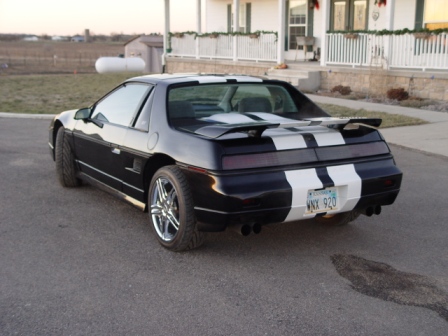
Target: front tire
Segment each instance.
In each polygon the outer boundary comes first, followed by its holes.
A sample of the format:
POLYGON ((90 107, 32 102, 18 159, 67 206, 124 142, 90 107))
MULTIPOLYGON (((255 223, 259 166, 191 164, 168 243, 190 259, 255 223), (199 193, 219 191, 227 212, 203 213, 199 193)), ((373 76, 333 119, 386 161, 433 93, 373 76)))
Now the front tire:
POLYGON ((55 156, 56 168, 57 175, 60 183, 63 187, 76 187, 81 185, 81 180, 76 177, 77 170, 73 152, 72 148, 66 133, 65 132, 65 128, 61 126, 58 130, 56 138, 55 156))
POLYGON ((194 214, 194 206, 192 197, 188 183, 180 168, 176 166, 166 166, 158 170, 153 177, 149 188, 148 203, 149 213, 151 225, 160 244, 169 250, 178 252, 193 249, 202 245, 204 238, 203 233, 198 231, 196 221, 194 214))

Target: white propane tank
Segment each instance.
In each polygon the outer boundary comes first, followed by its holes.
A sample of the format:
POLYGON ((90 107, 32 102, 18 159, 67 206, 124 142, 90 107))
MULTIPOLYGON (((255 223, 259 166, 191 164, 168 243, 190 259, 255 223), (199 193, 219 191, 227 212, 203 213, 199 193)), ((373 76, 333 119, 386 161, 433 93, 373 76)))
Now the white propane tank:
POLYGON ((145 67, 145 63, 143 59, 136 57, 125 58, 117 57, 101 57, 96 61, 95 66, 97 72, 101 74, 109 73, 126 72, 143 72, 145 67))

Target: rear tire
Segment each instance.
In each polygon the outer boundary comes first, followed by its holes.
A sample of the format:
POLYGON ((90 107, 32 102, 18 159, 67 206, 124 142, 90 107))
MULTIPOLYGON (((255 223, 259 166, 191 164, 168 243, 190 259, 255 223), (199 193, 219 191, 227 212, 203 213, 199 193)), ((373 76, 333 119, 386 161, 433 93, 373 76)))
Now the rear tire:
POLYGON ((359 217, 360 213, 354 210, 353 211, 336 214, 317 217, 315 217, 315 220, 319 223, 329 226, 342 226, 346 225, 355 220, 359 217))
POLYGON ((194 213, 194 205, 193 200, 187 180, 178 166, 166 166, 158 170, 153 177, 150 185, 148 197, 148 206, 151 225, 159 242, 163 247, 176 252, 194 249, 203 244, 205 235, 197 230, 197 225, 194 213))
POLYGON ((56 168, 57 175, 60 183, 63 187, 76 187, 81 185, 81 180, 76 177, 77 170, 73 152, 72 148, 66 133, 65 132, 65 128, 61 126, 58 130, 56 138, 55 156, 56 168))

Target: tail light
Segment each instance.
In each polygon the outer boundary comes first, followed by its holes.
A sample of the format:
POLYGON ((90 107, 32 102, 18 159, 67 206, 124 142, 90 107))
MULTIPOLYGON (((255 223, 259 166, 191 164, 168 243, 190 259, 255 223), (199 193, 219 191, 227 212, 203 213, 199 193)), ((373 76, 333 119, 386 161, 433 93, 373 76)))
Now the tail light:
POLYGON ((223 170, 243 169, 267 167, 301 164, 322 161, 330 161, 371 156, 386 154, 390 153, 389 149, 385 142, 377 142, 358 144, 323 147, 299 149, 274 152, 234 155, 224 156, 222 160, 223 170))

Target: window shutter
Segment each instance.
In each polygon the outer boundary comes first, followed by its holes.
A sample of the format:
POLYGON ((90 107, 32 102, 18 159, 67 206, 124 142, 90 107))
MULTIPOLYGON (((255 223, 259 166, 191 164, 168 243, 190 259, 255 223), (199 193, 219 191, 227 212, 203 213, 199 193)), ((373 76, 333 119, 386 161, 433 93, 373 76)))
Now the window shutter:
POLYGON ((416 5, 415 27, 415 30, 422 29, 423 27, 423 22, 424 4, 424 0, 417 0, 416 5))
POLYGON ((246 3, 246 33, 250 33, 251 31, 251 3, 246 3))
MULTIPOLYGON (((287 51, 289 50, 288 42, 289 38, 289 9, 290 11, 289 5, 289 1, 287 0, 285 3, 285 29, 285 35, 284 46, 284 50, 287 51)), ((280 44, 280 41, 279 42, 280 44)))
MULTIPOLYGON (((314 9, 309 6, 306 7, 308 7, 307 16, 307 35, 308 37, 312 37, 314 33, 313 31, 314 13, 314 9)), ((313 46, 307 46, 307 50, 308 52, 312 52, 313 50, 313 46)))
POLYGON ((232 32, 232 6, 233 5, 229 4, 227 6, 227 31, 228 33, 232 32))

